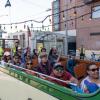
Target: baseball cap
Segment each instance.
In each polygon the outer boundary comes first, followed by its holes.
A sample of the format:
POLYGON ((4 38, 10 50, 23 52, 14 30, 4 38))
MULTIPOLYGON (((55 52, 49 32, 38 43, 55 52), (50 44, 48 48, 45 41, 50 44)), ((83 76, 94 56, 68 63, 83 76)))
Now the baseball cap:
POLYGON ((57 63, 55 65, 54 63, 53 69, 58 70, 64 70, 63 66, 61 64, 57 63))
POLYGON ((10 54, 10 52, 6 51, 4 54, 4 56, 9 56, 10 54))

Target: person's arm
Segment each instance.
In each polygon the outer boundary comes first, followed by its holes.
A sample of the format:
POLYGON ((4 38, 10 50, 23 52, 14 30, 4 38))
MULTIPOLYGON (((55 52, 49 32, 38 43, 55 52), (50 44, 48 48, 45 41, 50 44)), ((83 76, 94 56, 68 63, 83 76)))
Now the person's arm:
POLYGON ((74 77, 72 76, 69 81, 72 83, 78 84, 78 80, 74 77))
POLYGON ((68 72, 66 72, 68 79, 68 83, 74 83, 78 85, 78 80, 74 77, 68 72))

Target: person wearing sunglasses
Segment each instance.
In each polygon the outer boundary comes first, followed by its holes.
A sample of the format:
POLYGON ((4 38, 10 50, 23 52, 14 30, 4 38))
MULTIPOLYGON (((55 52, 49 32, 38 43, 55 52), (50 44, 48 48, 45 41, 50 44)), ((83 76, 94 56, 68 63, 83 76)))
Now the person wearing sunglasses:
POLYGON ((26 69, 32 70, 32 63, 29 59, 26 63, 26 69))
POLYGON ((98 66, 94 63, 91 63, 87 65, 87 74, 86 78, 82 80, 81 85, 81 87, 85 93, 92 93, 99 89, 100 89, 100 78, 99 73, 100 71, 98 70, 100 70, 98 66))
POLYGON ((51 74, 49 75, 52 77, 54 77, 54 79, 52 78, 50 78, 46 79, 57 84, 61 85, 65 87, 69 87, 69 84, 72 83, 78 84, 78 80, 74 77, 68 72, 65 70, 64 71, 64 67, 59 63, 55 63, 53 67, 53 70, 51 74), (56 80, 55 78, 59 79, 60 80, 56 80), (58 81, 61 80, 63 81, 58 81), (64 81, 66 82, 61 82, 64 81))

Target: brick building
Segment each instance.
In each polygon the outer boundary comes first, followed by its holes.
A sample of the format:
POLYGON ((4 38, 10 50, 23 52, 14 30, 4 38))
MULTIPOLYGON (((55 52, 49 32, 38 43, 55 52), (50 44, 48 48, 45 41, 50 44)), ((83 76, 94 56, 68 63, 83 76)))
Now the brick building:
POLYGON ((80 48, 81 44, 82 46, 83 44, 87 51, 88 50, 100 50, 100 0, 55 0, 52 4, 53 11, 52 9, 53 14, 57 13, 59 14, 57 14, 54 16, 52 16, 53 24, 52 22, 53 26, 53 31, 64 31, 65 29, 65 22, 67 26, 67 32, 68 30, 70 35, 70 29, 71 31, 76 30, 76 47, 77 49, 80 48), (68 10, 65 9, 70 9, 68 10), (61 12, 59 13, 57 12, 61 12))

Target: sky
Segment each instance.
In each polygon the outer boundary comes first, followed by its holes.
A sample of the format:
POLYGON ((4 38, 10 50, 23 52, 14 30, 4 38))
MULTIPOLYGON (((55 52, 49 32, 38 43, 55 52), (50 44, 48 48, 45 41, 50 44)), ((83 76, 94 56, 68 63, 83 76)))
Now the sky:
MULTIPOLYGON (((12 23, 16 22, 20 22, 33 19, 39 21, 43 20, 47 15, 51 14, 51 11, 47 12, 46 10, 50 8, 51 8, 51 2, 54 0, 9 0, 11 3, 11 7, 6 7, 5 9, 5 5, 7 1, 8 0, 0 0, 0 24, 12 23)), ((37 24, 33 22, 34 27, 40 26, 40 24, 37 24)), ((6 29, 7 31, 7 29, 11 31, 11 30, 7 28, 9 27, 10 28, 11 26, 4 26, 7 27, 6 29)), ((12 28, 14 26, 13 24, 12 28)), ((25 23, 28 24, 30 23, 25 23)), ((47 24, 49 24, 48 22, 47 24)), ((18 26, 20 26, 19 24, 18 26)), ((2 27, 4 27, 3 25, 2 27)))

